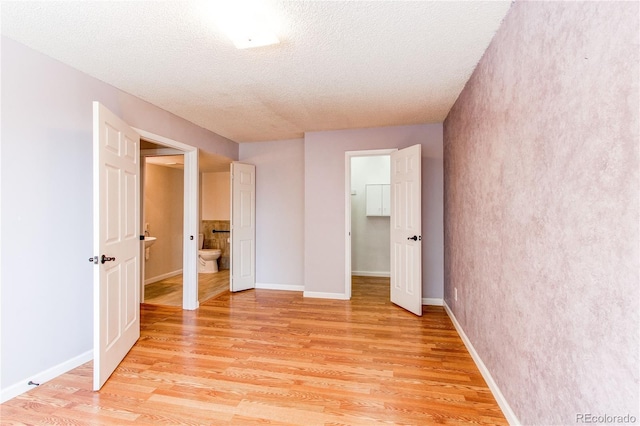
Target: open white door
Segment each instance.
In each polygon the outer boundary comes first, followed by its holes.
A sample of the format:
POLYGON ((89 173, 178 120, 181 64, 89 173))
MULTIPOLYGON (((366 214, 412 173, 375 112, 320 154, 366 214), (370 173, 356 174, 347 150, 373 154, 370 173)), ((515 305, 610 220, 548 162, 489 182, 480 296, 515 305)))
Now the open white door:
POLYGON ((93 390, 99 390, 140 336, 140 286, 139 177, 140 173, 139 156, 139 135, 124 122, 99 103, 93 102, 93 148, 94 152, 93 175, 94 254, 93 261, 96 265, 94 271, 94 331, 93 390))
POLYGON ((391 153, 391 227, 390 231, 391 247, 391 301, 403 308, 419 316, 422 316, 422 301, 421 208, 421 145, 414 146, 391 153))
POLYGON ((232 162, 231 167, 231 258, 230 283, 230 291, 235 292, 255 288, 255 169, 255 165, 232 162))

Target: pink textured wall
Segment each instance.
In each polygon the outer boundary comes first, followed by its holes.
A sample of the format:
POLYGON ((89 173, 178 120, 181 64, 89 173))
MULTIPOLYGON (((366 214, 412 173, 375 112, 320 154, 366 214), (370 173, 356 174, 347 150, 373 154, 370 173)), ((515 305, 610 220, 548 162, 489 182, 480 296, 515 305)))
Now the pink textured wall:
POLYGON ((524 424, 580 424, 578 414, 609 415, 634 415, 640 422, 639 403, 639 200, 639 2, 516 2, 444 123, 445 227, 445 298, 519 420, 524 424))

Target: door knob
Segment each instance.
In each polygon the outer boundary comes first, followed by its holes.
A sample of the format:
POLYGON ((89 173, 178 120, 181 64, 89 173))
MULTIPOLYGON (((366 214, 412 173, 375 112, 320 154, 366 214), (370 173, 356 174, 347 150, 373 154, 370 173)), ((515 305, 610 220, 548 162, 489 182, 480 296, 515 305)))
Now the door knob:
POLYGON ((103 254, 101 258, 101 263, 103 264, 108 261, 114 261, 116 260, 115 257, 108 257, 103 254))
POLYGON ((418 236, 414 235, 413 237, 409 237, 406 239, 416 241, 421 241, 421 236, 418 236))

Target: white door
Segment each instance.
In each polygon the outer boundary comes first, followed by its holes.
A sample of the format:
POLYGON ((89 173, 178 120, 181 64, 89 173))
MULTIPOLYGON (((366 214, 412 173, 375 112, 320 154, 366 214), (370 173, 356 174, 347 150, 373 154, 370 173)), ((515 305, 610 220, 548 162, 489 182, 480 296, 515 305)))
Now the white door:
POLYGON ((415 145, 391 154, 391 227, 390 231, 391 245, 391 301, 403 308, 417 315, 422 316, 422 302, 421 207, 421 145, 415 145))
POLYGON ((94 357, 93 364, 94 374, 93 389, 99 390, 140 336, 140 286, 139 177, 140 173, 139 156, 139 135, 124 122, 99 103, 93 102, 94 204, 94 287, 94 357))
POLYGON ((230 291, 235 292, 255 288, 255 169, 255 165, 232 162, 231 167, 231 254, 230 291))

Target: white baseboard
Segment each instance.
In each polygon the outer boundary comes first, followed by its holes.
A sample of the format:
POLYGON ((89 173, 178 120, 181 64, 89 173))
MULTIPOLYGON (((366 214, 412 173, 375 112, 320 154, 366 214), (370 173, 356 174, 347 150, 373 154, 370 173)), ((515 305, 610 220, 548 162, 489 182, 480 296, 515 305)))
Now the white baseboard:
POLYGON ((388 271, 352 271, 351 275, 354 276, 379 277, 390 277, 390 272, 388 271))
MULTIPOLYGON (((334 293, 312 292, 304 291, 303 297, 314 298, 339 299, 337 300, 348 300, 345 294, 339 293, 334 293)), ((424 305, 443 306, 444 300, 439 298, 422 298, 422 304, 424 305)), ((303 286, 299 286, 300 290, 296 289, 295 291, 299 291, 303 290, 303 286)), ((256 284, 256 288, 268 288, 266 287, 259 287, 259 284, 256 284)), ((279 288, 272 288, 275 289, 281 289, 279 288)), ((291 289, 290 287, 286 290, 291 289)))
POLYGON ((176 275, 182 274, 183 270, 184 269, 180 269, 175 271, 174 271, 163 274, 153 277, 145 279, 144 284, 145 285, 146 285, 160 281, 164 279, 172 277, 176 275))
POLYGON ((444 301, 443 305, 448 315, 452 321, 457 331, 483 377, 506 418, 506 419, 510 425, 519 425, 521 424, 497 385, 493 379, 490 373, 460 325, 448 305, 444 301))
POLYGON ((291 291, 295 291, 304 292, 304 285, 288 285, 284 284, 264 283, 255 283, 255 288, 257 289, 276 290, 291 291))
POLYGON ((20 381, 20 382, 3 389, 0 392, 0 403, 3 403, 13 398, 34 388, 34 385, 28 385, 29 380, 39 384, 42 384, 83 364, 93 359, 93 350, 90 350, 73 358, 39 373, 34 374, 33 376, 27 377, 20 381))
POLYGON ((312 298, 334 299, 341 300, 348 300, 348 299, 344 293, 332 293, 316 292, 304 291, 303 296, 303 297, 312 298))

